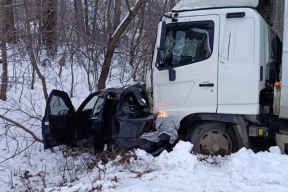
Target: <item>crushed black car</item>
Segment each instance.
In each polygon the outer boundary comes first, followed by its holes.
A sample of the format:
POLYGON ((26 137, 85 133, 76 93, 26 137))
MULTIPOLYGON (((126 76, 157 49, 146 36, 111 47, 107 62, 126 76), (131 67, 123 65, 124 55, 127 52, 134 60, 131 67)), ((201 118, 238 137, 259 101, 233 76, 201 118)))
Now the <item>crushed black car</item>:
POLYGON ((75 110, 67 93, 58 90, 54 90, 50 93, 42 123, 42 133, 44 145, 44 149, 50 148, 64 144, 70 145, 74 144, 87 148, 93 147, 95 151, 101 151, 106 147, 108 151, 116 152, 123 149, 140 148, 154 155, 158 154, 164 150, 173 146, 169 140, 169 135, 164 134, 160 135, 157 142, 152 142, 140 138, 143 134, 155 131, 155 115, 149 111, 149 106, 144 85, 139 84, 124 88, 111 88, 96 92, 88 96, 76 111, 75 110))

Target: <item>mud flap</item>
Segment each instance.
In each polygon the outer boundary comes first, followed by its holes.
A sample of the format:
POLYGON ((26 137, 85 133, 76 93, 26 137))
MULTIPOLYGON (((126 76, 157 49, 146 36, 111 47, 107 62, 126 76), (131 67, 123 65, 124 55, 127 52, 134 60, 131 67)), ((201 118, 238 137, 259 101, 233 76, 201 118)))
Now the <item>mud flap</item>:
POLYGON ((245 120, 242 115, 234 115, 233 117, 234 123, 233 127, 235 131, 237 137, 239 148, 239 149, 244 147, 246 148, 250 148, 249 141, 248 133, 247 132, 247 128, 245 120))

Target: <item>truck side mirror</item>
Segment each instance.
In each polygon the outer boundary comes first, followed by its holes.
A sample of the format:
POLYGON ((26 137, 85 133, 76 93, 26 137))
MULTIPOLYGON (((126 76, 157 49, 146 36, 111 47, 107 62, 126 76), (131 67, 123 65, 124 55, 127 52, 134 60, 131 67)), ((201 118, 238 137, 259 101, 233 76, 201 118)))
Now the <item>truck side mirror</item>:
POLYGON ((166 23, 167 22, 163 21, 158 24, 158 29, 156 45, 157 49, 156 63, 156 67, 159 68, 163 67, 165 60, 165 51, 164 53, 165 47, 166 30, 166 23))

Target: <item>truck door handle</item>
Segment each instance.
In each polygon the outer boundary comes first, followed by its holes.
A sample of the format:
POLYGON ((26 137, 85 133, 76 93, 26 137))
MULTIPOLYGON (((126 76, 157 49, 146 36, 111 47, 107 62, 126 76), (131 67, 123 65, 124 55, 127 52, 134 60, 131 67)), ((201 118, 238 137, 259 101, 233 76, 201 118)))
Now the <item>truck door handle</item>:
POLYGON ((212 83, 202 83, 204 84, 199 84, 199 87, 214 87, 214 84, 212 83))

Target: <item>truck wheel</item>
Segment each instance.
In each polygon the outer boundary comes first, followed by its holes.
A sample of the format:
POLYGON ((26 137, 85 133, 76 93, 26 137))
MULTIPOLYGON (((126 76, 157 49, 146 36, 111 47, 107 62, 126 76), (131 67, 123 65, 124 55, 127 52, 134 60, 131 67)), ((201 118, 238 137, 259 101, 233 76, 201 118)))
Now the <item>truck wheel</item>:
POLYGON ((220 122, 202 122, 204 123, 197 124, 194 128, 190 136, 190 141, 193 145, 193 152, 198 153, 206 155, 219 155, 223 156, 228 155, 235 152, 239 150, 239 148, 237 138, 234 129, 228 124, 220 122))

